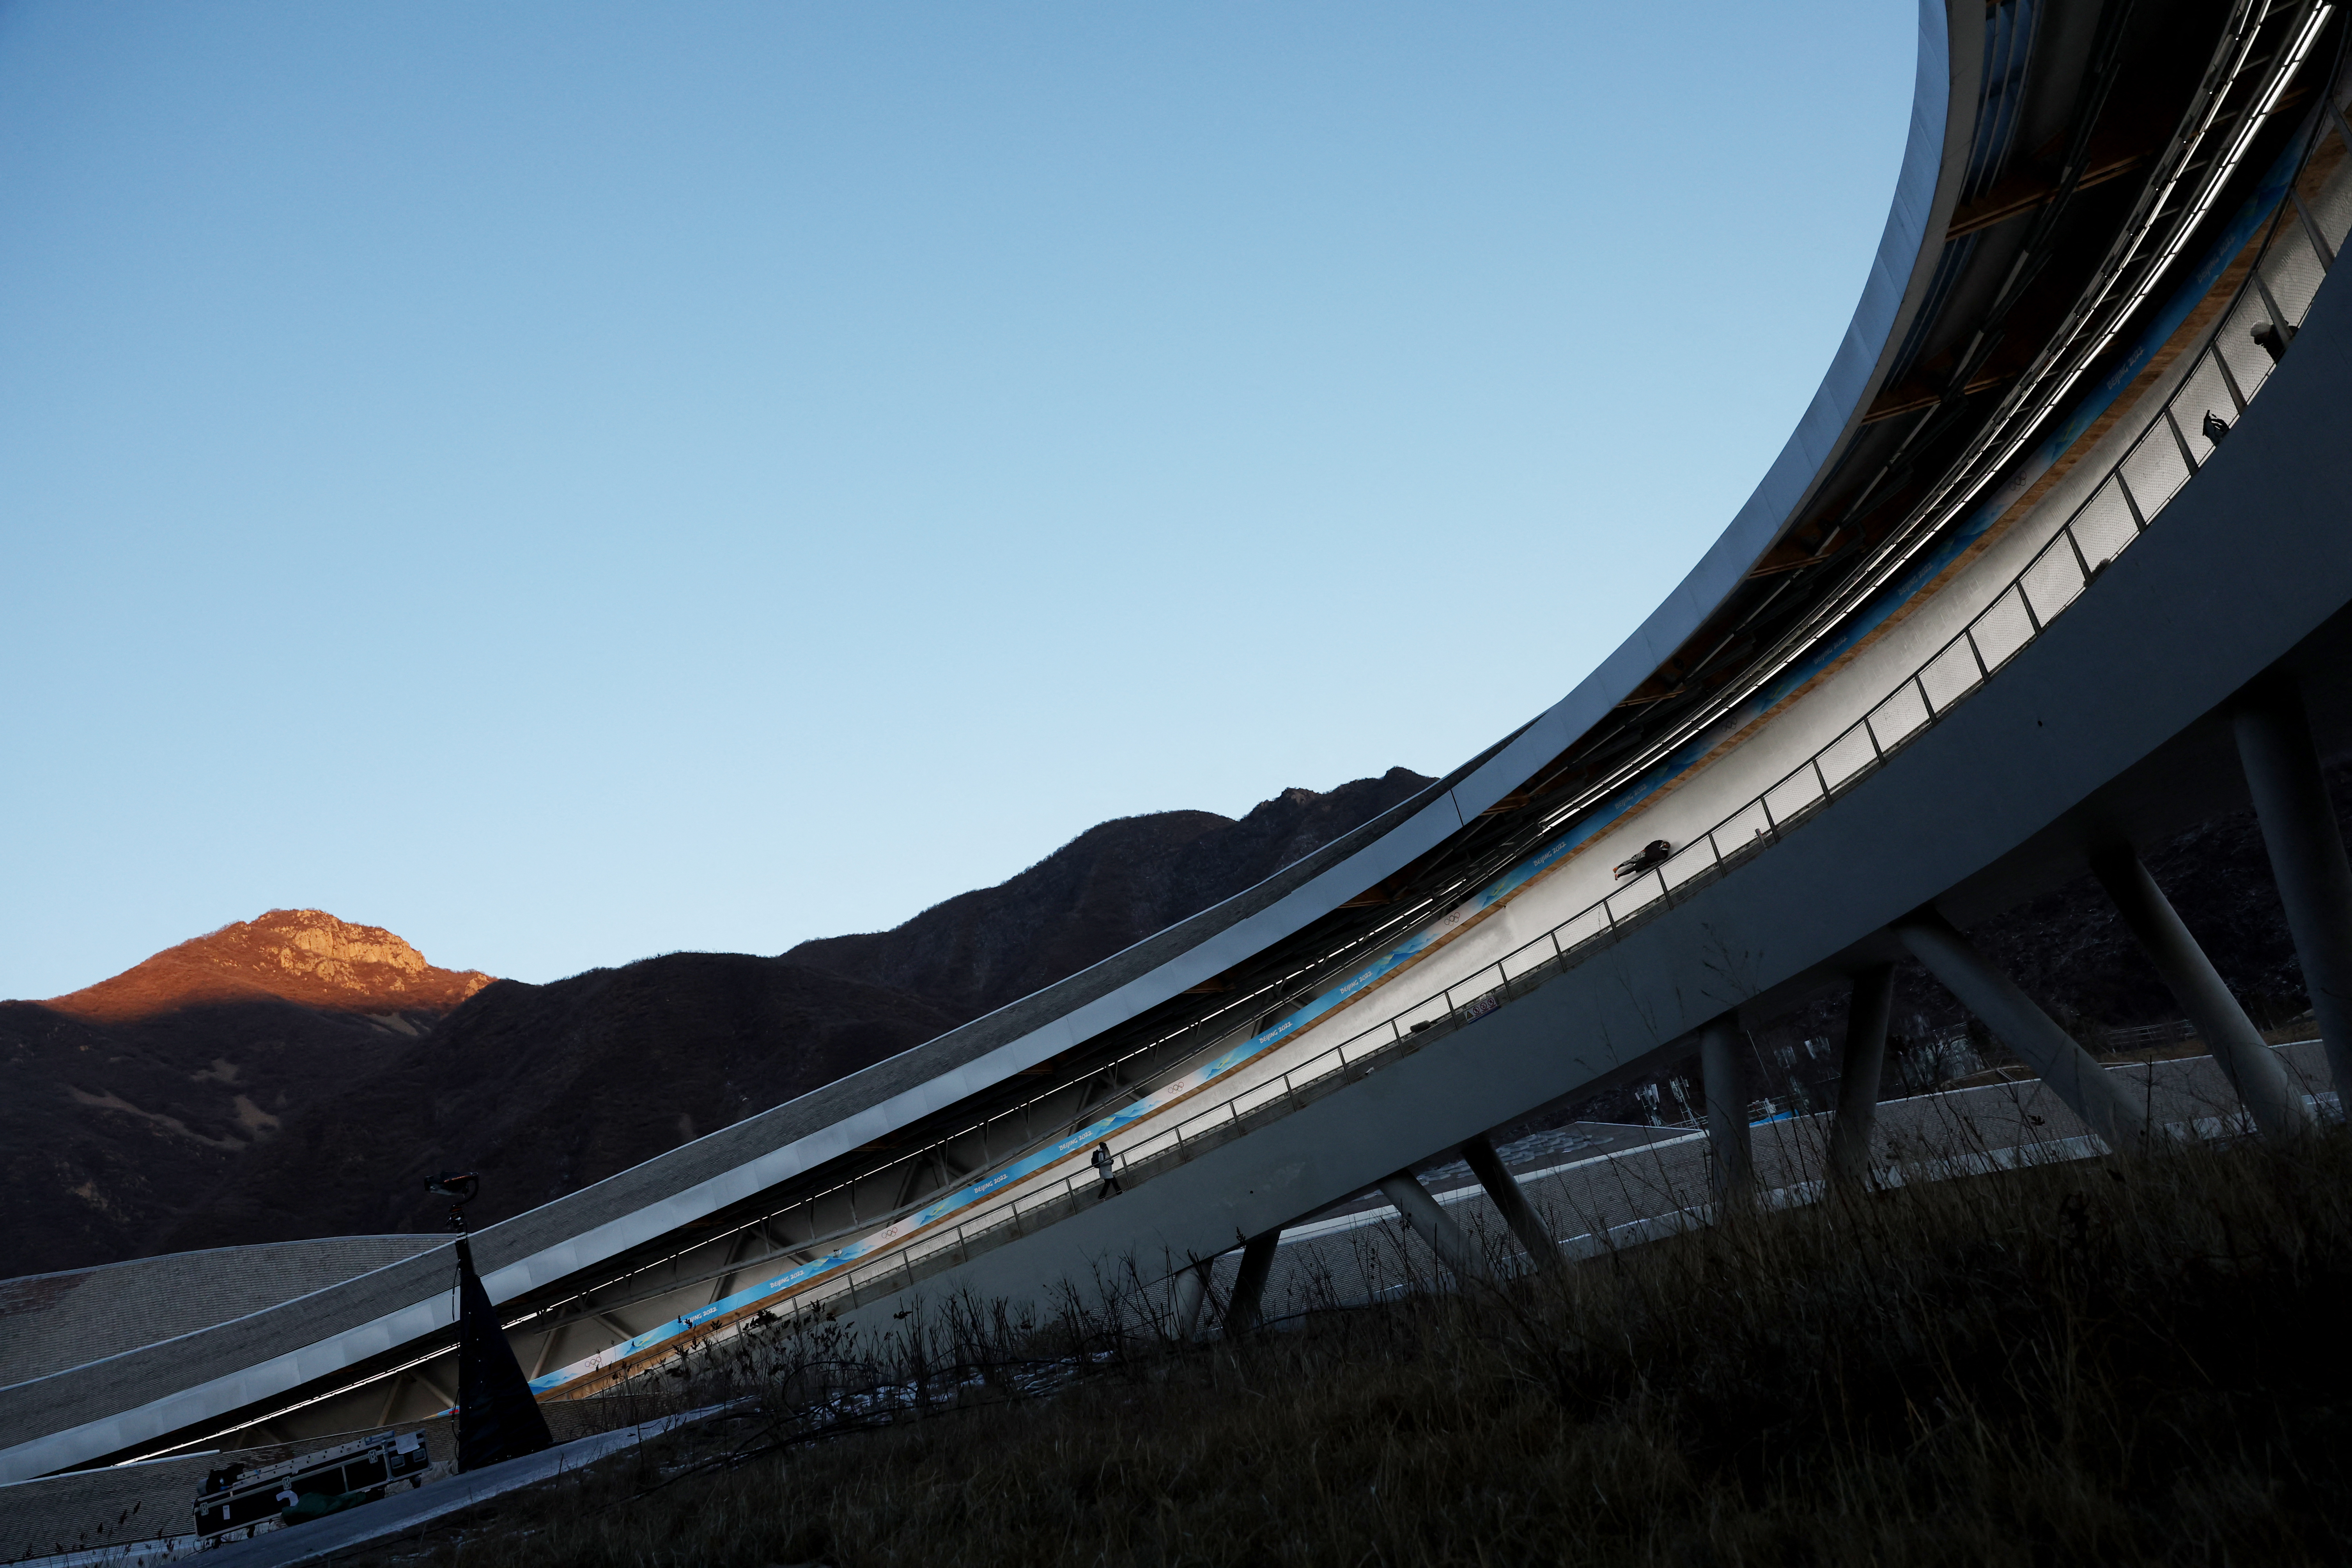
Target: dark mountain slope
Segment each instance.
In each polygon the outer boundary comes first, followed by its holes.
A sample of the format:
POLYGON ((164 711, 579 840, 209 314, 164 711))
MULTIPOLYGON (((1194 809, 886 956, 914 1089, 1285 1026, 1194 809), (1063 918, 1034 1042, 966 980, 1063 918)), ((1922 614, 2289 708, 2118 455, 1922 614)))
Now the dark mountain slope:
POLYGON ((42 1272, 110 1261, 152 1251, 155 1237, 248 1168, 256 1151, 310 1108, 396 1062, 437 1021, 429 1015, 324 1014, 280 1000, 202 1004, 135 1021, 102 1025, 25 1002, 0 1003, 0 1180, 10 1196, 0 1206, 0 1274, 42 1272))
POLYGON ((1244 889, 1429 785, 1429 779, 1398 767, 1379 779, 1359 780, 1325 794, 1295 788, 1259 805, 1238 822, 1202 812, 1171 812, 1101 824, 1005 883, 950 899, 887 932, 815 940, 793 947, 784 958, 921 996, 962 1023, 1031 994, 1244 889))
POLYGON ((1425 786, 1429 780, 1402 769, 1324 794, 1292 788, 1236 821, 1202 811, 1156 814, 1102 824, 1001 885, 953 898, 888 932, 804 942, 778 958, 678 953, 539 986, 499 981, 455 1013, 400 1066, 304 1119, 208 1205, 165 1235, 164 1249, 344 1232, 430 1227, 439 1210, 421 1194, 423 1177, 446 1167, 478 1169, 484 1191, 468 1213, 483 1222, 519 1213, 900 1051, 1067 975, 1246 887, 1425 786))
POLYGON ((479 1171, 483 1193, 467 1214, 482 1224, 512 1215, 915 1045, 951 1026, 943 1015, 917 999, 774 958, 682 952, 537 986, 502 980, 471 999, 395 1067, 314 1110, 250 1160, 239 1180, 158 1239, 160 1251, 321 1235, 431 1229, 440 1207, 421 1191, 425 1177, 452 1167, 479 1171))
POLYGON ((0 1211, 0 1271, 36 1272, 134 1256, 250 1164, 254 1153, 306 1110, 394 1065, 455 1006, 489 983, 488 975, 436 968, 397 935, 310 910, 276 910, 177 945, 98 985, 43 1003, 0 1002, 0 1176, 12 1198, 0 1211))
POLYGON ((808 942, 780 958, 678 953, 537 986, 433 970, 390 933, 330 921, 343 934, 221 943, 219 963, 190 965, 190 943, 59 1004, 0 1004, 1 1171, 28 1200, 0 1210, 0 1273, 35 1273, 187 1247, 438 1226, 441 1206, 422 1194, 423 1177, 452 1166, 481 1171, 480 1220, 513 1215, 900 1051, 1087 966, 1254 883, 1426 785, 1420 776, 1395 770, 1328 793, 1291 789, 1235 822, 1206 812, 1165 813, 1102 824, 1001 886, 952 899, 889 932, 808 942), (59 1011, 77 1000, 104 1019, 59 1011))

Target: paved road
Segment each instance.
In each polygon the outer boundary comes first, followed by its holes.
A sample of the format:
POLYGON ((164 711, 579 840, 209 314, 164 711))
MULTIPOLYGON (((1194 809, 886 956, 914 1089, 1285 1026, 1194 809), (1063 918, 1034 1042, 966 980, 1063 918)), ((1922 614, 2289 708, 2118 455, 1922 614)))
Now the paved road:
MULTIPOLYGON (((1708 1152, 1704 1134, 1688 1130, 1574 1124, 1516 1142, 1498 1151, 1567 1252, 1576 1257, 1689 1224, 1708 1203, 1708 1152)), ((1885 1101, 1878 1107, 1873 1139, 1874 1158, 1884 1168, 1953 1160, 1965 1171, 2034 1157, 2071 1158, 2096 1150, 2084 1125, 2037 1079, 1885 1101)), ((1378 1194, 1369 1194, 1286 1232, 1264 1302, 1268 1315, 1379 1299, 1430 1281, 1434 1258, 1378 1194)), ((2156 1121, 2201 1124, 2209 1133, 2239 1116, 2236 1098, 2210 1057, 2110 1068, 2134 1084, 2156 1121)), ((1822 1168, 1829 1120, 1822 1114, 1759 1124, 1752 1131, 1759 1184, 1783 1202, 1805 1200, 1822 1168)), ((1507 1266, 1521 1256, 1498 1214, 1458 1161, 1423 1173, 1423 1180, 1450 1215, 1507 1266)), ((2325 1063, 2316 1041, 2277 1047, 2308 1094, 2326 1085, 2325 1063)), ((1214 1279, 1221 1301, 1239 1260, 1237 1252, 1221 1259, 1214 1279)))

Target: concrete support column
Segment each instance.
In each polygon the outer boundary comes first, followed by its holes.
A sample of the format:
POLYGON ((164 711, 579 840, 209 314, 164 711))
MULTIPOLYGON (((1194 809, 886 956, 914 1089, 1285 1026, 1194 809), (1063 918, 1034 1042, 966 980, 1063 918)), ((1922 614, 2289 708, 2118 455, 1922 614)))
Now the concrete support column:
POLYGON ((1174 1277, 1174 1299, 1171 1335, 1179 1344, 1191 1344, 1198 1336, 1200 1318, 1208 1298, 1208 1285, 1213 1259, 1188 1265, 1174 1277))
POLYGON ((1698 1033, 1707 1132, 1712 1153, 1711 1183, 1718 1203, 1742 1205, 1753 1198, 1755 1186, 1751 1142, 1748 1114, 1749 1096, 1735 1014, 1727 1013, 1704 1026, 1698 1033))
POLYGON ((393 1373, 387 1381, 388 1385, 384 1400, 374 1423, 374 1427, 383 1427, 390 1425, 401 1394, 406 1385, 407 1378, 405 1372, 393 1373))
POLYGON ((1880 964, 1853 977, 1836 1107, 1829 1139, 1828 1171, 1832 1181, 1860 1181, 1870 1169, 1870 1141, 1882 1079, 1895 973, 1893 964, 1880 964))
POLYGON ((2112 1149, 2137 1148, 2147 1131, 2143 1106, 2009 978, 1986 961, 1932 905, 1895 922, 1892 929, 1911 952, 2038 1075, 2112 1149))
POLYGON ((2340 1094, 2352 1095, 2352 875, 2299 691, 2283 681, 2273 685, 2233 716, 2239 751, 2336 1087, 2340 1094))
POLYGON ((1432 1247, 1442 1264, 1461 1279, 1486 1279, 1490 1272, 1467 1236, 1448 1217, 1409 1170, 1402 1170, 1381 1181, 1379 1190, 1397 1209, 1409 1226, 1432 1247))
POLYGON ((1246 1239, 1226 1313, 1223 1331, 1228 1339, 1239 1338, 1258 1326, 1263 1295, 1279 1240, 1280 1232, 1277 1228, 1246 1239))
POLYGON ((2257 1126, 2266 1134, 2284 1136, 2308 1130, 2311 1121, 2300 1092, 2135 852, 2126 847, 2093 857, 2092 868, 2143 949, 2225 1072, 2257 1126))
POLYGON ((1561 1261, 1557 1243, 1526 1196, 1523 1189, 1504 1165, 1487 1137, 1481 1135, 1461 1144, 1462 1156, 1514 1234, 1537 1265, 1549 1268, 1561 1261))

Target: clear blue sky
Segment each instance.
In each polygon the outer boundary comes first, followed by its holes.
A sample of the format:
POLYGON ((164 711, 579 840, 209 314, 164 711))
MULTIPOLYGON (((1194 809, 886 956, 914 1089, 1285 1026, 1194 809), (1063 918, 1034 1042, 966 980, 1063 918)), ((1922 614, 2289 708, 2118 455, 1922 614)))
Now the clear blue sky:
POLYGON ((537 981, 676 948, 774 952, 804 937, 889 926, 947 895, 1008 877, 1101 818, 1184 806, 1235 815, 1284 787, 1451 766, 1564 693, 1653 606, 1747 496, 1818 383, 1864 279, 1899 163, 1915 68, 1910 0, 1681 5, 1349 4, 52 4, 0 8, 0 996, 62 993, 222 922, 299 904, 393 928, 439 963, 537 981))

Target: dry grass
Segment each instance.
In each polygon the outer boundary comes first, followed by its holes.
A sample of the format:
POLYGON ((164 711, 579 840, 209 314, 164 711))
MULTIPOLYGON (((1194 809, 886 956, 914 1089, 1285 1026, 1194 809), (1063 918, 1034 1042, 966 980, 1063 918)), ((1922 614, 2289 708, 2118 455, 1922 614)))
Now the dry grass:
POLYGON ((659 1448, 375 1558, 502 1568, 765 1564, 1116 1564, 2340 1563, 2352 1534, 2352 1384, 2341 1345, 2352 1274, 2352 1140, 2338 1133, 2295 1149, 2238 1145, 1908 1188, 1729 1225, 1508 1286, 1314 1316, 1243 1343, 1178 1352, 1147 1348, 1129 1327, 1069 1318, 1031 1331, 963 1332, 965 1366, 844 1367, 837 1339, 772 1344, 762 1411, 701 1436, 702 1452, 659 1448), (887 1406, 839 1397, 866 1373, 902 1380, 887 1406))

